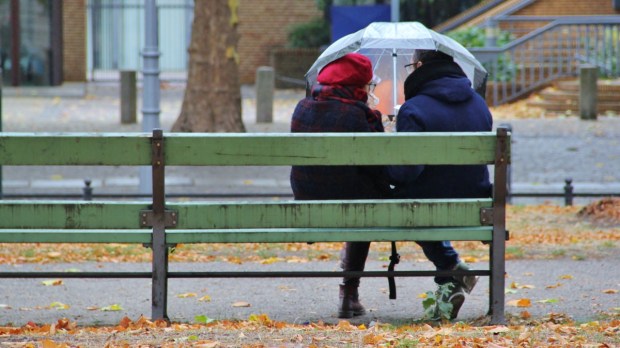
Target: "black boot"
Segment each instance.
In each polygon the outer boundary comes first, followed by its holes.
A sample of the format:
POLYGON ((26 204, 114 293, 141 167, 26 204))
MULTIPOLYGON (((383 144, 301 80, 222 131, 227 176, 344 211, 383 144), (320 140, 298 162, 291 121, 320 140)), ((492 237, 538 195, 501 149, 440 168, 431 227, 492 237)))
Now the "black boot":
POLYGON ((339 301, 338 318, 351 318, 357 316, 364 315, 366 311, 362 304, 361 304, 359 300, 358 289, 357 285, 340 284, 339 299, 341 300, 339 301))

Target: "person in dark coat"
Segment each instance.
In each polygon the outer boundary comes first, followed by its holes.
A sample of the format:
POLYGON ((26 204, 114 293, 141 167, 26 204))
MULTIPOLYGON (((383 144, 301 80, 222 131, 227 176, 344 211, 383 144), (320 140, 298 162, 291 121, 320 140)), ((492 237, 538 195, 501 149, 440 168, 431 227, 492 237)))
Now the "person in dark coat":
MULTIPOLYGON (((404 82, 405 102, 400 108, 397 116, 396 132, 469 132, 492 131, 492 116, 484 99, 473 90, 469 79, 452 57, 441 52, 432 50, 416 50, 413 56, 412 63, 405 66, 410 74, 404 82)), ((414 166, 389 166, 391 182, 394 186, 394 198, 490 198, 492 193, 488 170, 485 165, 463 165, 459 166, 441 165, 418 165, 414 166)), ((477 277, 468 276, 464 277, 436 277, 435 282, 441 286, 438 291, 438 299, 452 304, 450 319, 455 319, 465 299, 464 292, 470 293, 477 281, 477 277)), ((449 241, 441 242, 418 242, 427 258, 434 263, 437 270, 470 269, 467 265, 460 260, 458 254, 449 241)), ((436 319, 441 319, 438 305, 435 310, 436 319)))
MULTIPOLYGON (((372 98, 373 80, 372 66, 369 59, 361 54, 350 53, 323 67, 317 77, 318 84, 313 86, 311 95, 301 100, 296 107, 292 117, 291 132, 384 132, 380 112, 370 109, 367 104, 370 94, 372 98)), ((387 197, 390 190, 386 166, 293 166, 290 175, 291 186, 296 200, 378 199, 387 197)), ((340 286, 340 298, 338 312, 339 318, 348 318, 364 314, 365 310, 358 297, 359 278, 345 278, 340 286)), ((341 253, 341 266, 344 271, 363 271, 370 244, 366 242, 349 242, 344 244, 341 253)))

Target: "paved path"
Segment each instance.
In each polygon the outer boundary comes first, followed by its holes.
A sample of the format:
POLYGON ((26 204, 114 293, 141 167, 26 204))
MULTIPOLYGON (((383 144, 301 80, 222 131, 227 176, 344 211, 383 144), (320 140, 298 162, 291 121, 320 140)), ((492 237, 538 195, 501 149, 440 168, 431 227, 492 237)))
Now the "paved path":
MULTIPOLYGON (((246 319, 252 314, 268 314, 271 319, 294 323, 315 322, 337 323, 336 312, 339 280, 332 278, 277 279, 171 279, 169 287, 169 315, 172 321, 193 322, 196 315, 203 315, 215 319, 246 319), (246 302, 249 307, 234 307, 234 302, 246 302), (178 297, 192 292, 196 297, 178 297), (210 297, 210 301, 198 301, 205 296, 210 297)), ((28 321, 51 323, 62 317, 66 317, 81 324, 116 324, 124 315, 134 320, 143 314, 150 318, 150 279, 96 280, 64 279, 64 284, 59 286, 43 286, 42 279, 0 280, 0 325, 13 324, 22 325, 28 321), (118 311, 102 311, 101 308, 118 304, 122 309, 118 311), (67 305, 68 309, 49 308, 56 302, 67 305)), ((507 286, 515 282, 518 288, 506 295, 508 315, 519 316, 525 310, 534 318, 543 318, 552 313, 566 314, 575 320, 584 321, 600 319, 602 314, 620 312, 620 294, 603 292, 609 289, 620 290, 620 279, 610 273, 620 260, 620 255, 616 254, 609 259, 601 260, 591 259, 580 261, 568 259, 546 260, 520 260, 507 262, 507 286), (530 299, 531 307, 510 306, 511 300, 530 299)), ((387 322, 398 324, 423 319, 422 294, 435 288, 431 278, 396 278, 398 299, 389 301, 386 278, 363 278, 359 296, 369 311, 367 315, 354 319, 354 323, 387 322)), ((276 270, 337 270, 337 261, 298 263, 278 263, 267 265, 252 263, 237 265, 215 262, 203 264, 172 264, 170 271, 219 271, 244 269, 257 271, 276 270)), ((83 271, 124 271, 133 270, 148 271, 149 264, 96 264, 23 265, 0 265, 0 271, 35 270, 63 271, 73 267, 83 271)), ((488 308, 488 278, 483 277, 463 306, 459 319, 470 320, 484 316, 488 308)), ((429 262, 403 263, 397 266, 397 270, 429 268, 429 262)), ((367 270, 384 270, 385 263, 375 259, 367 263, 367 270)), ((488 264, 474 263, 473 268, 485 268, 488 264)))

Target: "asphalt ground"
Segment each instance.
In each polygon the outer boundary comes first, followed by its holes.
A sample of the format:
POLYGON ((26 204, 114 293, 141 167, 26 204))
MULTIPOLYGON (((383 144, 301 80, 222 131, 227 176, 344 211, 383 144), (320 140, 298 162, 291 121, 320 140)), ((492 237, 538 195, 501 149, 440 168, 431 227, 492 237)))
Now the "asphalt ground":
MULTIPOLYGON (((196 316, 206 316, 212 319, 248 319, 251 314, 266 314, 273 320, 295 323, 319 322, 337 323, 338 278, 276 278, 218 279, 173 279, 169 280, 168 315, 171 320, 177 322, 195 322, 196 316)), ((506 315, 516 317, 528 316, 539 319, 558 314, 577 321, 592 321, 618 314, 620 310, 620 294, 608 291, 620 289, 620 278, 615 266, 620 262, 620 254, 604 259, 589 259, 578 261, 572 259, 536 260, 509 260, 506 264, 508 293, 506 297, 506 315), (511 303, 525 298, 532 303, 527 307, 518 307, 511 303)), ((60 318, 67 318, 81 325, 116 325, 125 315, 135 321, 142 315, 151 316, 151 288, 149 279, 65 279, 61 286, 46 286, 42 283, 45 279, 3 279, 0 283, 0 325, 23 325, 30 321, 37 323, 54 323, 60 318), (106 307, 119 309, 105 311, 106 307)), ((372 322, 404 324, 422 320, 424 316, 421 294, 436 289, 431 277, 396 278, 397 300, 388 299, 388 284, 386 278, 364 278, 360 287, 360 297, 369 314, 351 319, 352 323, 368 325, 372 322)), ((323 271, 337 270, 339 264, 335 261, 275 264, 246 263, 239 265, 222 262, 171 264, 170 271, 286 271, 290 270, 323 271)), ((77 268, 81 271, 148 271, 150 264, 120 263, 87 263, 89 264, 19 265, 0 265, 0 272, 13 271, 64 271, 77 268)), ((468 295, 457 320, 478 321, 488 312, 488 277, 481 277, 475 289, 468 295)), ((429 262, 399 263, 397 270, 431 269, 429 262)), ((386 262, 374 260, 367 262, 366 270, 385 270, 386 262)), ((472 269, 489 267, 486 263, 472 263, 472 269)))
MULTIPOLYGON (((602 116, 596 121, 583 121, 576 117, 525 119, 495 119, 495 125, 510 123, 513 129, 512 184, 515 191, 528 192, 561 191, 566 177, 572 177, 575 192, 620 192, 620 116, 602 116)), ((193 321, 194 315, 204 315, 214 319, 234 318, 245 319, 251 314, 266 313, 273 319, 294 322, 318 321, 335 322, 338 279, 174 279, 169 282, 169 315, 172 320, 193 321), (233 307, 234 302, 246 302, 250 307, 233 307), (177 297, 194 292, 198 297, 177 297), (207 294, 211 301, 197 301, 207 294)), ((22 325, 27 322, 55 322, 60 316, 76 320, 81 324, 116 324, 124 315, 136 320, 141 314, 150 315, 150 280, 65 279, 62 286, 43 286, 40 279, 0 280, 0 324, 22 325), (118 304, 122 310, 102 312, 101 308, 118 304), (59 309, 56 303, 68 304, 68 309, 59 309)), ((543 317, 553 313, 564 313, 578 320, 595 320, 603 313, 617 311, 620 306, 620 295, 605 290, 620 289, 617 267, 620 255, 605 258, 537 260, 507 260, 507 283, 532 285, 507 294, 507 302, 525 297, 533 300, 530 308, 506 306, 508 314, 518 316, 527 311, 534 317, 543 317)), ((114 83, 89 83, 50 88, 5 88, 2 101, 2 130, 7 132, 141 132, 140 115, 136 124, 125 125, 120 123, 119 85, 114 83)), ((85 179, 91 180, 95 196, 99 193, 122 194, 138 192, 138 172, 136 168, 120 167, 7 167, 2 168, 4 195, 53 194, 82 194, 85 179)), ((167 169, 167 194, 242 194, 291 195, 288 180, 289 167, 216 168, 175 167, 167 169)), ((358 318, 354 322, 404 322, 423 318, 420 294, 434 288, 431 278, 414 278, 398 279, 398 300, 388 300, 387 281, 383 278, 364 279, 360 289, 362 300, 370 311, 368 315, 358 318)), ((287 132, 292 109, 304 93, 300 90, 276 91, 273 123, 256 124, 254 92, 251 86, 243 86, 243 121, 250 132, 287 132)), ((248 263, 241 265, 218 263, 173 265, 170 270, 224 270, 233 267, 264 270, 281 267, 308 270, 337 270, 337 262, 325 261, 299 264, 278 263, 271 265, 248 263)), ((148 270, 149 264, 94 263, 41 265, 37 264, 0 265, 0 271, 37 270, 148 270)), ((183 84, 162 84, 160 121, 164 131, 169 130, 179 113, 183 95, 183 84)), ((461 309, 461 319, 475 319, 485 314, 488 307, 488 283, 484 277, 461 309)), ((513 204, 541 203, 562 204, 562 198, 514 198, 513 204)), ((383 270, 385 263, 376 259, 369 262, 368 269, 383 270)), ((428 266, 422 262, 399 265, 398 270, 428 266)), ((575 204, 585 204, 590 199, 576 199, 575 204)), ((484 268, 486 264, 473 264, 474 268, 484 268)))

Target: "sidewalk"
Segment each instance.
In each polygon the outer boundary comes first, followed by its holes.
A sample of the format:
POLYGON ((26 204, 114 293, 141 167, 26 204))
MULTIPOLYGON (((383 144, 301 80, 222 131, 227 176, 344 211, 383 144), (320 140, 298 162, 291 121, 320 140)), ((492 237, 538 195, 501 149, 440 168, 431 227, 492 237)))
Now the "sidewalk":
MULTIPOLYGON (((530 119, 495 119, 495 126, 509 122, 513 128, 512 178, 513 192, 563 192, 564 179, 573 178, 574 192, 620 192, 620 117, 604 116, 595 121, 582 121, 578 118, 530 119)), ((42 88, 3 88, 2 123, 4 132, 141 132, 141 90, 138 91, 138 123, 126 125, 120 123, 120 102, 118 81, 93 83, 67 83, 60 87, 42 88)), ((122 167, 88 167, 80 168, 46 167, 4 167, 3 172, 3 193, 8 194, 62 193, 81 195, 85 179, 91 180, 94 194, 137 193, 138 169, 122 167)), ((241 171, 229 168, 174 167, 167 170, 167 192, 171 194, 193 193, 238 193, 243 192, 289 194, 288 168, 247 168, 241 171)), ((254 86, 242 86, 243 120, 248 132, 288 132, 290 118, 296 104, 306 93, 302 90, 278 90, 275 94, 273 123, 256 124, 254 86)), ((169 130, 180 112, 185 87, 183 83, 167 83, 162 83, 160 124, 164 131, 169 130)), ((514 204, 540 202, 541 199, 515 198, 514 204)), ((563 205, 563 197, 549 200, 563 205)), ((575 199, 576 205, 590 199, 575 199)))
MULTIPOLYGON (((169 283, 168 309, 170 320, 178 322, 194 322, 196 316, 203 315, 216 320, 227 319, 247 320, 251 314, 266 314, 273 320, 295 323, 321 322, 337 324, 338 278, 287 278, 229 279, 217 278, 213 279, 171 279, 169 283), (237 302, 246 302, 247 306, 232 306, 237 302), (207 295, 210 301, 199 301, 207 295)), ((65 278, 62 286, 44 286, 41 279, 13 279, 0 281, 0 325, 11 323, 19 327, 30 321, 38 323, 54 323, 63 316, 82 325, 116 325, 125 316, 136 321, 140 315, 151 316, 151 294, 150 279, 75 279, 65 278), (119 311, 102 311, 101 308, 118 304, 119 311), (65 309, 54 308, 53 303, 69 306, 65 309)), ((616 255, 604 260, 591 259, 576 261, 571 259, 537 260, 511 260, 506 263, 506 287, 511 290, 506 295, 506 314, 519 317, 526 311, 533 318, 541 319, 555 313, 580 321, 598 320, 603 315, 618 314, 618 295, 606 290, 619 288, 618 279, 608 274, 620 260, 620 255, 616 255), (532 306, 520 307, 510 304, 520 299, 529 299, 532 306)), ((395 326, 424 318, 421 294, 435 289, 432 277, 396 278, 397 300, 388 299, 388 283, 386 278, 366 278, 361 281, 360 298, 368 310, 368 314, 350 320, 352 324, 391 323, 395 326)), ((172 263, 170 271, 233 271, 241 269, 248 271, 335 271, 339 264, 335 261, 314 261, 303 263, 280 262, 269 265, 251 262, 240 265, 220 262, 196 263, 172 263)), ((64 271, 77 268, 81 271, 148 271, 150 264, 132 263, 83 263, 42 265, 29 264, 17 265, 0 265, 0 272, 17 271, 64 271)), ((472 321, 482 317, 488 312, 488 277, 481 277, 475 289, 468 295, 458 319, 472 321)), ((401 262, 396 270, 413 270, 430 269, 430 263, 425 262, 401 262)), ((369 270, 384 270, 387 263, 371 257, 365 267, 369 270)), ((472 268, 485 269, 489 263, 471 263, 472 268)))

